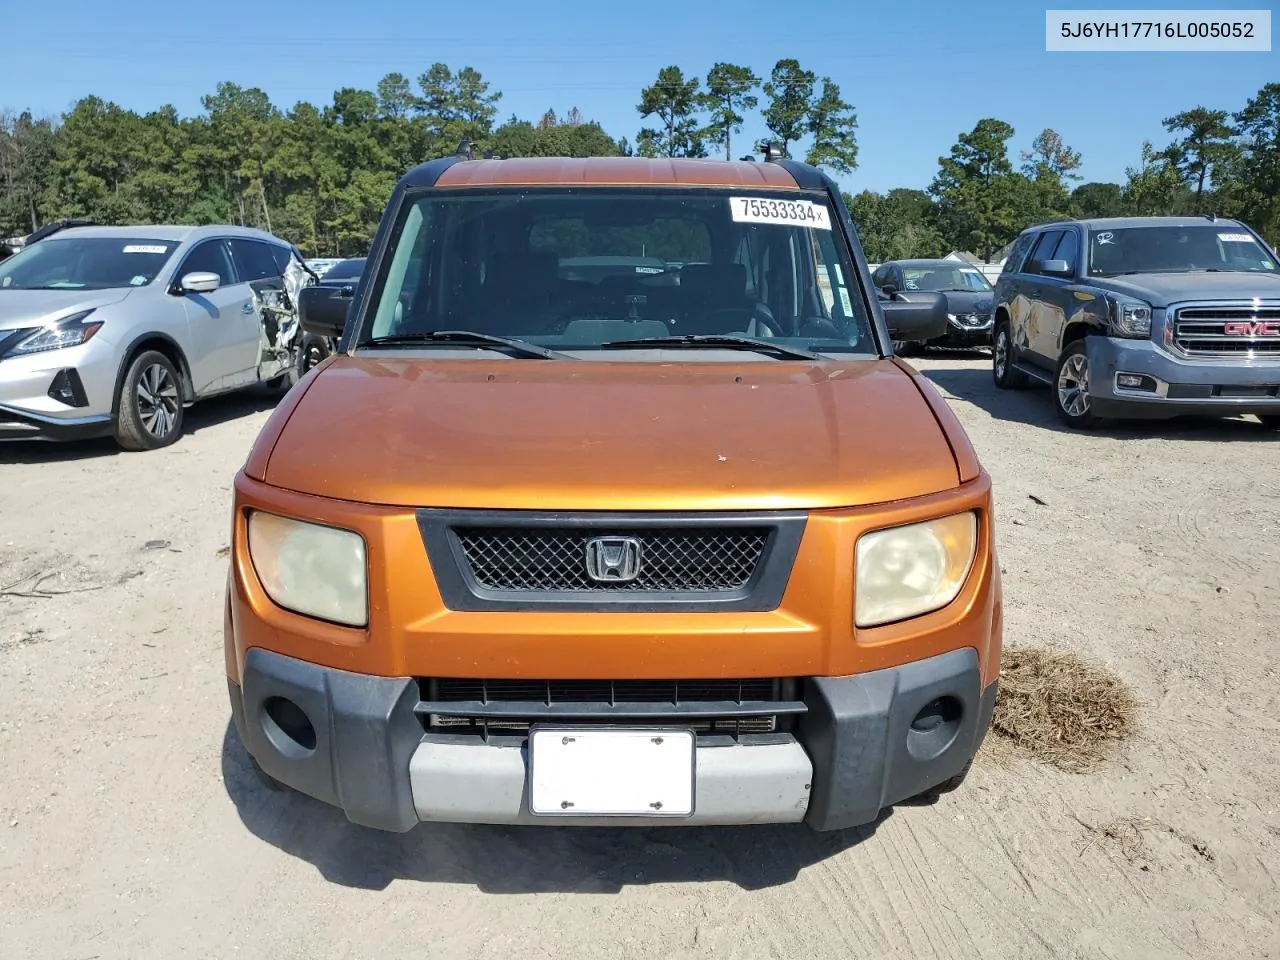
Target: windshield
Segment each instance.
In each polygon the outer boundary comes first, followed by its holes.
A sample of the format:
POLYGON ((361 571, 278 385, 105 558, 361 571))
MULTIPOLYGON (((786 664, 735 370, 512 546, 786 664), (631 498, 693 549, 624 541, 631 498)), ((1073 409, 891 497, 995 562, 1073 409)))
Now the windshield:
MULTIPOLYGON (((419 337, 438 331, 468 331, 614 358, 627 355, 628 349, 602 349, 611 342, 663 337, 747 336, 825 353, 875 355, 868 314, 846 249, 833 233, 827 201, 795 193, 743 195, 722 190, 683 188, 550 187, 520 190, 433 192, 407 202, 396 224, 388 258, 371 292, 372 310, 357 339, 358 347, 373 339, 419 337)), ((713 343, 686 342, 691 359, 713 343)))
POLYGON ((978 269, 971 267, 904 267, 902 271, 905 289, 912 290, 935 292, 955 291, 962 292, 989 292, 994 288, 978 269))
POLYGON ((362 275, 366 259, 352 259, 339 262, 326 270, 321 274, 324 279, 357 279, 362 275))
POLYGON ((1090 231, 1089 274, 1095 276, 1156 272, 1184 272, 1202 270, 1225 271, 1274 272, 1277 268, 1271 257, 1248 231, 1236 226, 1207 224, 1190 226, 1150 226, 1090 231))
POLYGON ((92 290, 147 286, 165 265, 178 243, 141 237, 69 237, 53 237, 37 242, 0 264, 0 289, 59 289, 92 290))

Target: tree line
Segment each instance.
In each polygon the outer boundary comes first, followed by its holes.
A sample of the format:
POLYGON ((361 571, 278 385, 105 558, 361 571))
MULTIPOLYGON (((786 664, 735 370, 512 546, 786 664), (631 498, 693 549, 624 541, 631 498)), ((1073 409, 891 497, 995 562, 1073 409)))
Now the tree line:
POLYGON ((900 258, 942 256, 952 250, 968 251, 990 261, 1026 227, 1035 223, 1075 217, 1090 217, 1211 214, 1239 219, 1255 228, 1273 246, 1280 246, 1280 83, 1270 83, 1235 112, 1198 106, 1163 119, 1163 127, 1174 139, 1160 149, 1144 141, 1137 165, 1127 168, 1125 183, 1080 182, 1081 153, 1070 149, 1053 129, 1042 130, 1014 167, 1008 144, 1016 132, 1009 123, 984 117, 939 160, 939 171, 927 190, 895 189, 883 194, 869 191, 846 197, 869 260, 876 262, 900 258))
MULTIPOLYGON (((57 118, 0 112, 0 237, 24 234, 62 217, 81 217, 102 223, 230 223, 261 227, 293 241, 307 254, 360 255, 368 246, 393 185, 408 168, 453 153, 463 140, 503 157, 628 155, 680 157, 758 153, 763 144, 740 145, 740 133, 753 111, 785 153, 842 175, 858 168, 857 116, 833 79, 806 70, 795 59, 781 59, 765 77, 742 65, 717 61, 703 77, 668 65, 639 94, 635 142, 611 135, 576 109, 496 122, 501 95, 474 68, 435 63, 414 79, 389 72, 372 90, 340 88, 326 107, 303 102, 281 110, 263 90, 225 82, 201 101, 202 113, 184 118, 170 105, 143 115, 90 95, 57 118)), ((1275 243, 1280 240, 1280 84, 1268 84, 1236 113, 1197 106, 1163 121, 1174 140, 1159 150, 1147 142, 1124 183, 1077 183, 1081 157, 1051 129, 1042 130, 1015 165, 1009 154, 1014 127, 993 117, 981 120, 939 159, 939 171, 927 190, 899 189, 846 196, 870 260, 939 255, 960 248, 990 259, 1028 224, 1060 217, 1210 212, 1243 218, 1275 243)))

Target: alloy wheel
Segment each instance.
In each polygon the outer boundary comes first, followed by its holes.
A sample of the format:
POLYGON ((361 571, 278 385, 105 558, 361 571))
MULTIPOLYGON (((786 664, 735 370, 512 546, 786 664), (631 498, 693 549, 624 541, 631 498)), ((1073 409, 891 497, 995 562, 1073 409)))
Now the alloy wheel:
POLYGON ((1067 357, 1060 370, 1057 385, 1058 400, 1062 409, 1070 418, 1081 418, 1089 412, 1089 377, 1088 360, 1083 354, 1077 353, 1067 357))
POLYGON ((177 385, 169 371, 159 363, 153 363, 143 369, 137 383, 136 392, 139 419, 149 434, 158 439, 163 439, 171 433, 176 425, 181 402, 177 385))

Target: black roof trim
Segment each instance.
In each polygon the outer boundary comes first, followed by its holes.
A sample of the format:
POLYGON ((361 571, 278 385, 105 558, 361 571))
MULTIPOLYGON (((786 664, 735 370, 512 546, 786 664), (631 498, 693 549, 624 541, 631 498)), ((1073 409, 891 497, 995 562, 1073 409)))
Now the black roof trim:
POLYGON ((793 178, 801 189, 810 190, 828 190, 828 185, 827 179, 819 169, 809 164, 787 158, 783 158, 773 162, 785 169, 793 178))
POLYGON ((98 225, 96 222, 88 219, 67 218, 60 221, 48 224, 36 230, 25 239, 24 244, 28 246, 66 228, 98 225))
POLYGON ((448 168, 464 159, 462 156, 454 155, 423 163, 413 168, 403 175, 398 186, 407 189, 428 188, 433 187, 439 178, 448 168))

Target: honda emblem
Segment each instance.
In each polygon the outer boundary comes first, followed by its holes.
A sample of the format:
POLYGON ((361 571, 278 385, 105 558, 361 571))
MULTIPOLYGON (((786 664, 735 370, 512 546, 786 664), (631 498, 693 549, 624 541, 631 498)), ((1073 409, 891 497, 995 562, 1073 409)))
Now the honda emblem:
POLYGON ((641 567, 641 545, 639 539, 628 537, 598 537, 588 541, 586 545, 586 572, 593 581, 604 583, 625 583, 637 580, 641 567))

